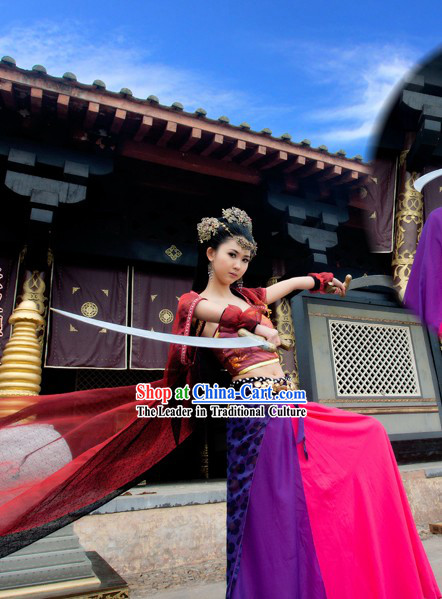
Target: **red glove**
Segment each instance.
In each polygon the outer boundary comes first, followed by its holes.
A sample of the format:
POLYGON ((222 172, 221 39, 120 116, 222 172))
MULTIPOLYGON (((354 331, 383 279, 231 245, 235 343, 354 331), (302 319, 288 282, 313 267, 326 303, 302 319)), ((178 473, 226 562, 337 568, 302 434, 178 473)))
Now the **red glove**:
POLYGON ((237 306, 229 304, 222 314, 219 324, 219 329, 220 333, 235 334, 241 327, 253 332, 257 325, 261 323, 262 313, 257 307, 252 306, 243 311, 237 306))
POLYGON ((308 273, 308 276, 312 276, 315 280, 315 284, 314 288, 309 291, 312 293, 325 293, 328 283, 332 283, 334 277, 333 273, 325 272, 320 273, 308 273))

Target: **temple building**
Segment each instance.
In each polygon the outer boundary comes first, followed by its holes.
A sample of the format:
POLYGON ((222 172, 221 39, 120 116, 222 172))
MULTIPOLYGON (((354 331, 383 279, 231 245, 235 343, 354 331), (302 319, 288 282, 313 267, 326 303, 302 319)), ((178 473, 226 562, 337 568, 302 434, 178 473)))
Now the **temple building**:
MULTIPOLYGON (((343 281, 350 274, 354 280, 346 298, 301 292, 271 307, 281 336, 294 342, 294 350, 282 353, 285 370, 292 373, 311 400, 374 415, 384 423, 399 459, 411 460, 424 454, 436 457, 442 433, 440 398, 442 379, 441 357, 436 338, 398 303, 391 279, 391 252, 398 251, 399 244, 380 254, 370 254, 364 235, 365 222, 374 220, 371 168, 359 155, 349 159, 343 150, 332 154, 324 145, 314 149, 308 140, 294 142, 288 133, 276 138, 269 129, 254 132, 246 122, 233 126, 226 115, 212 120, 202 107, 189 114, 179 102, 164 107, 153 94, 146 99, 135 98, 130 90, 108 91, 104 82, 96 79, 91 85, 78 82, 73 72, 54 78, 40 64, 27 71, 16 66, 14 59, 5 56, 0 63, 0 179, 1 209, 0 272, 2 276, 0 356, 11 334, 8 318, 21 300, 35 300, 42 321, 37 325, 42 359, 41 394, 148 382, 161 377, 167 354, 167 345, 129 337, 50 314, 49 306, 110 322, 170 333, 179 296, 191 287, 197 257, 196 224, 204 216, 221 214, 221 209, 236 205, 252 217, 259 253, 247 272, 246 287, 264 286, 282 277, 302 275, 312 271, 330 271, 343 281)), ((193 437, 150 473, 151 482, 187 478, 220 478, 225 476, 225 443, 222 420, 207 420, 193 437)), ((1 399, 11 395, 11 377, 5 379, 5 363, 0 368, 0 414, 19 408, 27 390, 15 378, 15 404, 1 399)))

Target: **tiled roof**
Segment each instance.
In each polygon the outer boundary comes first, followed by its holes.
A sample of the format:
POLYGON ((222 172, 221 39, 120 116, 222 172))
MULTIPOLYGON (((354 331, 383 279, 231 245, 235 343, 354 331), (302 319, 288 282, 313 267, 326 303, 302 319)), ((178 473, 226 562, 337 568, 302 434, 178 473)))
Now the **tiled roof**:
POLYGON ((31 116, 45 111, 55 113, 57 118, 74 120, 86 135, 93 130, 104 132, 104 137, 116 137, 123 143, 122 154, 136 158, 142 158, 166 164, 173 160, 196 161, 194 171, 204 164, 209 166, 215 160, 221 160, 226 168, 231 170, 234 178, 236 173, 249 173, 251 179, 260 177, 264 171, 276 170, 286 175, 295 174, 299 178, 315 175, 330 185, 361 183, 370 173, 370 165, 364 164, 361 156, 347 158, 343 150, 331 154, 326 146, 312 148, 309 139, 294 143, 287 132, 278 138, 273 136, 271 130, 253 131, 246 122, 234 126, 226 115, 211 120, 204 109, 200 108, 193 113, 186 112, 181 103, 175 102, 170 106, 161 105, 157 97, 152 95, 145 99, 135 98, 129 88, 122 88, 119 93, 107 90, 105 83, 97 79, 90 85, 78 82, 75 74, 68 72, 61 77, 52 77, 42 65, 36 65, 30 70, 19 69, 11 57, 3 57, 0 63, 0 96, 6 108, 24 111, 29 110, 31 116))

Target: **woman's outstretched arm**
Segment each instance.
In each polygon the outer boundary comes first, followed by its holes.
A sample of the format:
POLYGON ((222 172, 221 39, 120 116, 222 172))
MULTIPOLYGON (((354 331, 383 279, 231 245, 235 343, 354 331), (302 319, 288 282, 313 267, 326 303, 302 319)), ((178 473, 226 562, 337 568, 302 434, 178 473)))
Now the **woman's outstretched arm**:
MULTIPOLYGON (((315 278, 311 276, 302 276, 300 277, 295 277, 279 282, 267 287, 266 303, 271 304, 296 290, 312 290, 315 286, 315 278)), ((346 291, 344 285, 337 279, 333 278, 331 283, 337 288, 335 293, 344 296, 346 291)))
MULTIPOLYGON (((221 321, 226 308, 208 300, 204 299, 204 301, 200 301, 196 306, 194 314, 196 318, 207 322, 218 323, 221 321)), ((280 345, 280 339, 277 330, 257 323, 251 330, 256 334, 260 335, 272 343, 278 346, 280 345)), ((241 309, 239 307, 237 312, 241 313, 241 309)))

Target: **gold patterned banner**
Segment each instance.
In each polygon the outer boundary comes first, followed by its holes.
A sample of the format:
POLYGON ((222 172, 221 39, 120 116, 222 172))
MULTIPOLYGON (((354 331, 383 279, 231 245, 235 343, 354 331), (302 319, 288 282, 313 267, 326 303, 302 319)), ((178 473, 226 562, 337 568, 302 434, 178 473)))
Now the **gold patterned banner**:
POLYGON ((393 251, 394 211, 394 205, 396 185, 396 178, 397 164, 395 159, 376 159, 372 166, 372 173, 367 184, 361 188, 360 193, 366 207, 364 214, 365 225, 369 240, 370 246, 372 251, 378 253, 388 253, 393 251))
MULTIPOLYGON (((127 325, 128 268, 113 269, 90 266, 85 267, 68 264, 54 263, 53 270, 51 299, 50 306, 88 317, 123 325, 127 325)), ((126 335, 87 325, 51 312, 46 352, 45 367, 67 368, 126 369, 127 340, 126 335)))
MULTIPOLYGON (((134 268, 133 273, 132 314, 132 326, 154 331, 171 333, 179 297, 191 289, 192 282, 190 278, 154 274, 134 268)), ((169 348, 168 344, 134 337, 131 339, 130 360, 130 369, 164 369, 166 362, 169 348)))

